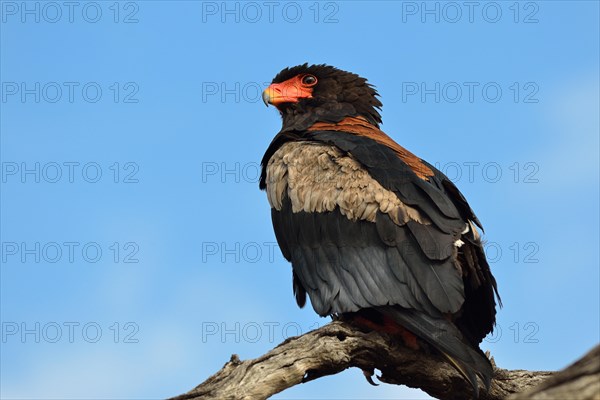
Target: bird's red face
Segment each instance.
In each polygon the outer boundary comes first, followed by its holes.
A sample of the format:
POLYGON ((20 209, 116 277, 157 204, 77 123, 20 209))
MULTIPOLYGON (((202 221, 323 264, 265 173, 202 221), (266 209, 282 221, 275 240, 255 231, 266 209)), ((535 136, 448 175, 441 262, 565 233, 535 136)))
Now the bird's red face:
POLYGON ((273 83, 263 92, 262 96, 263 100, 267 106, 270 104, 277 106, 286 103, 296 103, 305 98, 312 98, 314 86, 317 84, 318 80, 314 75, 306 73, 296 75, 292 78, 280 83, 273 83))

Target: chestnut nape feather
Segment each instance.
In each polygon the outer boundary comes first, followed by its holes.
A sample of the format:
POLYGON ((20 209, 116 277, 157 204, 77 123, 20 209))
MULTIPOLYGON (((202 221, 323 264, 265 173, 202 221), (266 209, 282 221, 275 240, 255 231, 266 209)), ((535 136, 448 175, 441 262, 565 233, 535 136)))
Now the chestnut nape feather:
POLYGON ((376 96, 379 96, 375 88, 359 75, 324 64, 310 65, 306 64, 284 69, 273 79, 272 83, 281 83, 298 75, 307 74, 314 75, 318 81, 314 87, 311 98, 301 99, 296 103, 282 104, 278 106, 283 119, 283 130, 305 130, 317 121, 332 122, 338 122, 349 116, 362 116, 370 123, 377 127, 382 121, 379 111, 383 105, 376 96))

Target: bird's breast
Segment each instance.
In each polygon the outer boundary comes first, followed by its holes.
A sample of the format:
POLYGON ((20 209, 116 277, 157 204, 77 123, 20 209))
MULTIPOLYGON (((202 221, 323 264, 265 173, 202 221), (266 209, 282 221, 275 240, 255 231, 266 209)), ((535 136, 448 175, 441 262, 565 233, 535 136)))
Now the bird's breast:
POLYGON ((299 142, 289 142, 280 147, 269 160, 266 172, 266 190, 270 207, 281 211, 284 198, 290 198, 293 212, 328 212, 337 209, 350 220, 363 220, 375 222, 377 212, 387 213, 395 223, 402 225, 411 219, 423 223, 430 223, 418 210, 401 202, 393 192, 386 189, 370 175, 366 169, 350 155, 344 153, 336 146, 301 141, 299 142))

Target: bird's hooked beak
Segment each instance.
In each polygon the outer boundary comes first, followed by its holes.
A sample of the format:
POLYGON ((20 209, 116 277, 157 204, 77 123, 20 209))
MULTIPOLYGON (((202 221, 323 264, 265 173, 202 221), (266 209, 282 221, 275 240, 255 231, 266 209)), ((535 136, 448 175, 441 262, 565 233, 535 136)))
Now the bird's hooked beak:
POLYGON ((262 99, 266 106, 270 104, 276 106, 285 103, 296 103, 303 98, 312 98, 312 88, 304 87, 301 83, 299 77, 296 77, 280 83, 272 83, 262 94, 262 99))
POLYGON ((268 89, 266 89, 262 94, 262 98, 265 105, 266 106, 268 107, 270 102, 271 97, 268 91, 268 89))

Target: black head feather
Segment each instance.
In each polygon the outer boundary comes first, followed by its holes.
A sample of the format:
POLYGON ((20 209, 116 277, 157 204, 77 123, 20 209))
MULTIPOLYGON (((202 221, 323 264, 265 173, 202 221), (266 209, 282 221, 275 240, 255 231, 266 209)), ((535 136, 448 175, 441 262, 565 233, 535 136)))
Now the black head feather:
POLYGON ((338 122, 348 116, 361 116, 377 127, 381 122, 380 111, 382 104, 377 98, 378 94, 374 87, 364 78, 352 73, 325 64, 315 65, 305 64, 284 69, 273 79, 272 83, 281 83, 300 74, 312 74, 319 80, 313 89, 312 98, 305 98, 296 103, 286 103, 278 106, 283 118, 283 130, 304 130, 318 121, 331 122, 338 122))

